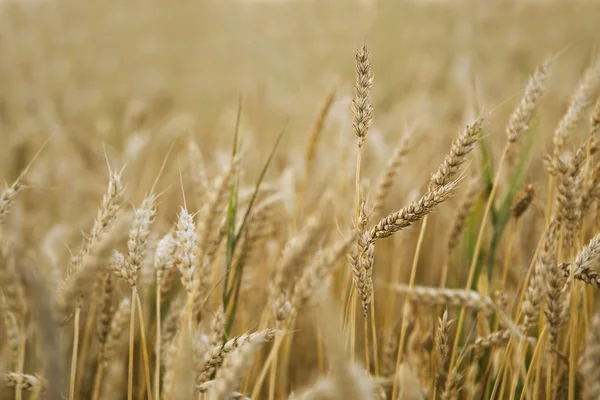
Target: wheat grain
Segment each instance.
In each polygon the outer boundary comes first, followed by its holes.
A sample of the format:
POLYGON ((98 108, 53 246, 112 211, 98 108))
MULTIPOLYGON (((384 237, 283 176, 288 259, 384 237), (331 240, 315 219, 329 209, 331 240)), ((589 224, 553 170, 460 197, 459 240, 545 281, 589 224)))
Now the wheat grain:
POLYGON ((292 306, 297 310, 302 308, 312 298, 319 287, 332 275, 339 260, 348 252, 350 248, 355 242, 356 238, 353 234, 346 239, 341 240, 333 246, 327 251, 325 256, 321 257, 314 262, 314 264, 304 269, 303 274, 294 285, 293 294, 291 301, 292 306))
POLYGON ((369 241, 372 243, 378 239, 387 237, 405 228, 422 219, 428 214, 432 212, 436 206, 448 199, 452 194, 456 186, 456 183, 450 183, 434 190, 426 192, 419 200, 408 205, 396 212, 390 214, 379 221, 379 223, 372 228, 369 233, 369 241))
POLYGON ((173 232, 169 231, 166 235, 164 235, 158 243, 155 254, 154 263, 154 267, 155 269, 157 282, 162 283, 165 272, 173 267, 175 263, 175 254, 177 246, 173 232))
POLYGON ((428 305, 439 305, 461 307, 471 308, 477 310, 492 310, 497 307, 490 297, 482 295, 476 291, 456 289, 446 289, 417 286, 410 287, 409 285, 399 284, 389 285, 389 288, 400 294, 406 295, 410 300, 428 305))
POLYGON ((206 360, 198 377, 197 385, 201 385, 209 380, 210 377, 228 355, 230 353, 234 350, 248 345, 253 346, 267 342, 272 341, 279 331, 272 329, 266 329, 264 330, 248 334, 244 334, 233 338, 222 344, 214 347, 209 350, 206 355, 206 360))
POLYGON ((213 348, 219 345, 223 342, 223 333, 225 329, 226 321, 226 316, 222 306, 215 312, 211 324, 211 332, 209 341, 208 345, 213 348))
POLYGON ((379 216, 382 210, 387 197, 388 197, 389 193, 404 157, 407 155, 410 149, 410 143, 411 135, 407 133, 401 139, 394 151, 391 157, 388 161, 383 174, 381 176, 377 185, 372 215, 379 216))
POLYGON ((356 82, 354 88, 354 98, 352 102, 352 121, 355 134, 358 140, 358 146, 361 147, 366 137, 368 130, 372 123, 372 113, 373 107, 371 101, 371 97, 370 93, 373 82, 373 75, 371 69, 370 55, 365 44, 355 53, 356 64, 356 82))
POLYGON ((230 394, 239 383, 246 369, 252 364, 257 348, 257 343, 249 343, 246 345, 238 348, 231 352, 216 375, 214 384, 210 394, 210 400, 230 400, 230 394))
POLYGON ((591 115, 590 121, 591 125, 591 135, 597 134, 600 130, 600 97, 599 97, 595 104, 594 109, 591 115))
POLYGON ((436 361, 435 374, 434 383, 435 387, 445 387, 447 364, 448 366, 450 348, 448 344, 449 338, 450 327, 453 321, 449 319, 447 308, 439 319, 438 317, 438 328, 435 335, 436 361))
POLYGON ((0 226, 2 226, 5 221, 7 216, 9 213, 15 198, 18 193, 23 190, 23 186, 25 174, 26 171, 23 171, 19 176, 13 183, 13 184, 6 188, 4 190, 0 196, 0 226))
POLYGON ((457 246, 465 226, 466 221, 475 203, 481 192, 481 185, 479 180, 474 179, 469 182, 467 192, 460 204, 454 217, 449 231, 447 245, 447 255, 450 255, 457 246))
MULTIPOLYGON (((574 278, 584 282, 597 288, 600 288, 600 274, 597 272, 589 268, 582 268, 575 274, 574 278)), ((565 279, 569 277, 571 269, 571 265, 567 263, 562 263, 558 266, 562 269, 565 279)))
POLYGON ((554 220, 549 226, 545 235, 542 249, 539 258, 535 264, 533 274, 525 292, 525 296, 521 307, 523 314, 523 321, 522 326, 525 331, 529 330, 537 324, 542 302, 547 290, 546 284, 549 272, 556 267, 557 231, 557 224, 554 220))
POLYGON ((187 292, 191 295, 193 288, 193 279, 197 261, 197 240, 194 222, 191 214, 183 207, 179 214, 179 219, 177 224, 176 237, 176 260, 175 265, 181 274, 181 278, 183 285, 187 292))
POLYGON ((571 267, 574 275, 576 277, 584 270, 589 270, 590 266, 595 262, 600 254, 600 232, 590 240, 587 245, 583 247, 576 257, 571 267))
POLYGON ((113 297, 113 290, 114 288, 113 275, 106 271, 103 275, 99 302, 98 307, 98 317, 96 325, 96 331, 99 343, 103 346, 106 342, 110 327, 111 320, 114 312, 113 297))
POLYGON ((538 101, 545 91, 545 83, 551 63, 549 58, 545 62, 538 66, 536 70, 529 80, 525 88, 523 96, 519 104, 510 116, 506 131, 509 143, 513 143, 517 141, 528 128, 538 101))
POLYGON ((477 141, 483 120, 478 119, 471 124, 467 126, 463 132, 452 143, 450 151, 446 156, 444 160, 435 173, 431 176, 429 187, 429 193, 448 186, 454 180, 462 164, 466 161, 466 157, 472 150, 477 141))
POLYGON ((3 379, 6 385, 10 387, 31 392, 42 391, 44 386, 44 381, 38 376, 30 375, 21 373, 9 372, 3 374, 3 379))
POLYGON ((514 218, 519 219, 527 210, 531 204, 534 198, 535 194, 535 190, 532 184, 527 184, 515 197, 511 211, 514 218))
POLYGON ((562 153, 567 140, 576 128, 581 118, 584 111, 591 103, 591 95, 594 90, 600 75, 600 57, 585 72, 577 88, 572 97, 568 108, 554 133, 553 141, 554 147, 554 160, 562 153))
POLYGON ((127 330, 126 330, 130 316, 131 308, 130 301, 128 298, 124 298, 120 303, 115 312, 110 325, 110 329, 107 336, 102 355, 102 360, 106 365, 114 361, 120 351, 125 348, 125 341, 127 330))
POLYGON ((547 322, 550 343, 552 347, 556 347, 558 344, 558 340, 561 326, 564 322, 564 293, 566 281, 561 267, 555 264, 548 270, 547 287, 547 304, 545 313, 547 322))
POLYGON ((72 265, 77 269, 88 255, 91 247, 107 230, 115 219, 122 203, 125 188, 121 181, 121 177, 123 170, 118 171, 110 171, 108 186, 106 192, 103 197, 102 202, 89 235, 85 240, 78 254, 72 261, 72 265))
POLYGON ((305 176, 308 180, 317 149, 317 146, 320 138, 328 115, 336 95, 336 90, 332 89, 327 92, 326 96, 318 110, 316 116, 310 129, 307 138, 304 157, 305 167, 305 176))
POLYGON ((1 302, 0 303, 0 311, 2 315, 3 324, 4 326, 5 338, 10 356, 10 361, 8 364, 8 368, 12 369, 16 369, 18 360, 19 350, 19 346, 21 335, 17 319, 12 311, 11 312, 7 304, 4 294, 0 291, 1 302))
POLYGON ((580 367, 580 372, 584 379, 583 390, 583 399, 596 399, 600 397, 600 369, 597 368, 600 363, 600 315, 595 315, 587 335, 585 349, 583 353, 582 361, 580 367))

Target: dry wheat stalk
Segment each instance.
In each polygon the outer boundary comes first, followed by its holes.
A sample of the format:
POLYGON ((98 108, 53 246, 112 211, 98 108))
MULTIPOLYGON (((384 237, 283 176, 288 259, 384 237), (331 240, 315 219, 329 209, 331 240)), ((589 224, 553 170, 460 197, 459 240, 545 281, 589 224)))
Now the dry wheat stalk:
POLYGON ((600 398, 600 370, 598 367, 600 364, 600 317, 597 313, 593 318, 592 323, 587 335, 585 348, 579 369, 584 379, 583 390, 583 398, 589 400, 600 398))
POLYGON ((154 219, 155 211, 155 196, 151 194, 144 198, 144 199, 139 207, 135 210, 133 222, 129 234, 129 239, 127 243, 128 252, 124 258, 123 262, 113 266, 112 271, 115 275, 124 279, 132 288, 136 286, 138 273, 145 260, 147 244, 150 233, 150 226, 154 219))
MULTIPOLYGON (((280 200, 280 195, 272 195, 259 204, 257 206, 250 217, 248 227, 245 231, 242 250, 234 260, 233 265, 239 265, 241 269, 248 264, 255 266, 257 262, 261 263, 259 250, 263 248, 267 240, 273 233, 273 213, 275 206, 280 200)), ((248 277, 249 274, 244 273, 243 277, 248 277)))
MULTIPOLYGON (((600 288, 600 274, 590 268, 582 268, 575 276, 574 278, 584 282, 597 288, 600 288)), ((566 263, 562 263, 560 266, 564 274, 564 278, 568 278, 570 274, 570 264, 566 263)))
POLYGON ((460 204, 454 217, 448 234, 447 251, 448 256, 451 254, 458 244, 462 233, 464 229, 466 221, 471 212, 471 211, 481 192, 481 184, 479 179, 472 179, 468 184, 467 192, 460 204))
POLYGON ((201 198, 206 192, 208 188, 208 180, 205 163, 200 149, 196 141, 189 137, 187 144, 187 151, 189 163, 188 164, 188 168, 190 172, 192 182, 196 198, 201 198))
POLYGON ((393 376, 396 366, 396 361, 399 343, 398 339, 400 334, 401 326, 398 322, 390 332, 386 339, 385 343, 383 347, 382 368, 382 376, 387 377, 393 376))
POLYGON ((237 173, 240 161, 240 157, 235 157, 224 172, 217 178, 212 190, 209 192, 209 196, 205 205, 200 214, 201 216, 197 228, 197 238, 198 242, 196 250, 196 263, 192 278, 191 295, 191 299, 193 315, 197 318, 200 314, 202 305, 204 301, 210 285, 212 258, 217 250, 220 242, 224 236, 226 231, 226 225, 221 223, 221 226, 216 225, 220 219, 221 210, 225 208, 227 197, 232 180, 237 173))
POLYGON ((16 369, 19 357, 19 346, 21 335, 19 325, 16 317, 13 312, 9 309, 4 295, 2 291, 0 291, 0 314, 1 312, 4 328, 4 335, 8 346, 8 350, 10 357, 10 361, 8 365, 8 369, 16 369))
POLYGON ((594 109, 591 115, 590 121, 591 125, 591 135, 593 135, 599 132, 600 132, 600 97, 599 97, 595 104, 594 109))
POLYGON ((125 348, 125 341, 131 309, 130 298, 124 298, 120 303, 115 312, 110 325, 110 329, 104 346, 104 350, 101 354, 101 358, 105 365, 114 361, 120 351, 125 348))
POLYGON ((354 286, 358 295, 360 296, 363 308, 364 315, 367 316, 369 312, 372 295, 373 286, 372 277, 372 272, 374 260, 374 245, 369 240, 369 233, 367 229, 369 218, 366 209, 366 201, 363 201, 360 208, 359 214, 356 251, 349 255, 350 267, 352 271, 354 286))
POLYGON ((323 236, 322 229, 323 227, 322 218, 314 217, 310 217, 300 232, 289 240, 286 244, 279 262, 276 268, 274 280, 274 288, 279 291, 286 286, 288 282, 292 280, 290 276, 290 271, 297 271, 323 236))
POLYGON ((441 400, 458 400, 459 398, 460 392, 463 388, 462 384, 463 374, 455 367, 448 375, 444 389, 444 390, 441 394, 441 400))
POLYGON ((440 305, 471 308, 477 310, 493 310, 497 308, 492 299, 488 296, 482 295, 476 291, 457 289, 446 289, 416 286, 411 287, 404 284, 394 284, 388 286, 393 290, 408 297, 412 301, 428 305, 440 305))
POLYGON ((24 179, 26 170, 24 170, 17 178, 12 185, 6 188, 5 189, 0 196, 0 226, 2 226, 11 208, 13 203, 16 196, 23 188, 24 179))
POLYGON ((438 328, 435 335, 436 358, 435 377, 435 387, 441 388, 445 387, 446 375, 446 371, 449 359, 449 355, 450 349, 448 344, 449 340, 450 326, 453 321, 448 318, 448 310, 446 309, 440 319, 438 316, 438 328))
POLYGON ((389 193, 403 159, 410 150, 409 146, 411 138, 409 132, 408 134, 403 135, 400 141, 394 150, 392 156, 388 161, 383 174, 381 176, 377 186, 372 215, 379 216, 383 208, 386 199, 389 193))
POLYGON ((195 227, 192 215, 183 207, 180 212, 175 234, 176 238, 176 258, 175 265, 181 274, 181 280, 186 291, 191 295, 193 288, 194 273, 197 261, 197 240, 195 227))
POLYGON ((127 273, 126 279, 130 286, 135 286, 138 272, 141 268, 145 260, 146 250, 148 243, 148 238, 150 234, 150 225, 152 224, 156 212, 155 207, 156 198, 154 194, 150 194, 144 198, 139 208, 135 210, 134 218, 127 245, 128 250, 125 262, 127 273))
POLYGON ((584 111, 591 103, 591 96, 600 76, 600 58, 595 61, 593 65, 587 69, 571 99, 568 109, 562 118, 554 134, 553 142, 554 146, 554 160, 562 153, 567 140, 574 132, 581 118, 584 111))
POLYGON ((558 344, 559 344, 558 339, 561 327, 564 322, 564 295, 566 280, 562 271, 562 267, 555 264, 548 270, 547 281, 547 303, 545 312, 547 323, 550 343, 552 348, 557 348, 558 344))
POLYGON ((225 329, 226 319, 225 311, 221 305, 214 314, 211 324, 211 332, 209 338, 209 348, 213 348, 223 343, 223 333, 225 329))
MULTIPOLYGON (((227 168, 216 180, 212 188, 209 192, 209 196, 200 214, 201 216, 198 226, 198 237, 199 239, 197 257, 201 264, 204 257, 214 238, 217 231, 217 224, 220 219, 221 211, 224 207, 231 182, 236 173, 239 166, 240 159, 236 156, 232 161, 227 168)), ((196 273, 202 274, 201 270, 196 273)))
POLYGON ((527 184, 515 197, 511 211, 514 218, 519 219, 527 210, 532 202, 535 195, 535 190, 532 184, 527 184))
POLYGON ((253 362, 255 354, 258 348, 258 343, 248 343, 247 345, 239 347, 232 351, 217 372, 214 383, 209 396, 210 400, 230 400, 230 395, 243 377, 244 372, 253 362))
POLYGON ((275 297, 273 304, 273 309, 277 326, 277 328, 281 327, 282 323, 289 318, 294 310, 287 289, 282 289, 279 293, 279 295, 275 297))
POLYGON ((421 393, 420 385, 418 377, 422 377, 423 380, 428 379, 430 375, 431 361, 431 353, 435 351, 434 333, 433 319, 425 317, 423 312, 419 311, 422 307, 415 305, 415 323, 407 337, 405 349, 406 357, 401 365, 406 364, 405 371, 399 370, 400 395, 403 391, 402 384, 402 379, 412 381, 412 386, 416 386, 421 393), (401 375, 404 371, 404 376, 401 375))
POLYGON ((571 266, 574 276, 577 278, 583 270, 588 270, 591 266, 597 259, 600 254, 600 232, 590 240, 579 252, 571 266))
POLYGON ((96 276, 107 268, 106 262, 109 258, 114 244, 120 237, 123 233, 123 228, 126 222, 125 220, 120 220, 120 222, 111 227, 110 231, 103 235, 101 239, 91 246, 88 258, 87 256, 82 265, 77 269, 63 282, 61 290, 57 298, 56 307, 63 317, 67 316, 70 311, 76 307, 76 304, 85 294, 90 292, 95 280, 89 278, 96 276))
POLYGON ((479 366, 477 361, 472 361, 466 368, 465 375, 464 396, 469 399, 481 398, 481 384, 477 381, 477 377, 479 372, 479 366))
POLYGON ((164 373, 162 377, 162 387, 166 389, 162 391, 162 399, 167 400, 171 397, 169 393, 170 389, 173 385, 174 373, 174 365, 176 362, 177 348, 175 343, 169 342, 169 345, 165 346, 163 341, 163 349, 161 349, 161 356, 164 362, 163 363, 164 373))
POLYGON ((509 341, 511 337, 511 332, 507 329, 497 331, 493 332, 485 336, 481 336, 476 338, 471 348, 473 350, 477 352, 491 347, 502 346, 506 345, 509 341))
POLYGON ((117 214, 121 207, 125 188, 121 181, 121 177, 123 170, 118 171, 110 171, 108 186, 106 192, 103 197, 100 209, 98 210, 97 215, 89 235, 85 239, 79 252, 72 261, 72 265, 77 269, 88 255, 91 247, 96 241, 104 235, 107 229, 115 219, 117 214))
POLYGON ((596 163, 595 167, 590 171, 590 174, 587 187, 584 188, 584 192, 581 201, 581 208, 580 215, 583 217, 590 208, 593 202, 597 201, 600 197, 600 163, 596 163))
POLYGON ((545 83, 551 63, 549 58, 545 62, 538 66, 536 70, 529 80, 525 88, 524 94, 519 104, 510 116, 506 131, 509 143, 513 143, 517 141, 528 128, 538 101, 545 91, 545 83))
POLYGON ((308 179, 315 156, 318 144, 325 122, 335 98, 336 93, 336 89, 332 89, 327 92, 327 95, 318 110, 315 118, 308 134, 307 139, 304 156, 305 166, 305 177, 308 179))
POLYGON ((555 166, 557 174, 557 188, 558 194, 556 199, 558 216, 559 220, 566 228, 565 234, 563 238, 565 247, 568 249, 572 248, 573 236, 577 230, 577 226, 581 218, 579 214, 581 207, 581 195, 583 179, 583 171, 581 167, 581 152, 571 159, 569 163, 565 162, 560 156, 555 161, 555 166))
POLYGON ((113 276, 110 272, 104 272, 101 281, 101 290, 98 305, 98 315, 96 323, 96 331, 99 343, 103 346, 106 342, 110 328, 110 324, 114 313, 113 294, 114 285, 113 276))
POLYGON ((127 274, 125 263, 126 263, 125 256, 120 252, 116 250, 113 250, 111 258, 111 262, 109 268, 114 275, 119 276, 126 276, 127 274))
POLYGON ((391 384, 389 379, 378 378, 374 379, 368 376, 362 368, 356 365, 350 364, 344 367, 348 374, 341 376, 335 373, 319 378, 311 387, 307 388, 298 394, 291 393, 289 400, 314 400, 318 399, 325 400, 345 399, 354 400, 381 398, 385 399, 385 388, 391 384))
POLYGON ((455 178, 461 166, 465 161, 467 156, 472 150, 477 141, 483 120, 478 118, 472 125, 468 125, 462 133, 453 142, 450 150, 436 172, 431 177, 428 191, 433 192, 449 185, 455 178))
POLYGON ((176 342, 175 340, 180 329, 181 323, 185 309, 185 298, 181 295, 177 295, 171 302, 168 313, 165 317, 162 327, 161 338, 162 336, 161 351, 161 357, 166 358, 170 345, 176 342))
POLYGON ((356 238, 353 234, 347 238, 341 240, 326 251, 324 256, 319 258, 310 266, 304 269, 303 273, 294 286, 291 302, 294 309, 298 310, 304 307, 311 299, 320 286, 332 275, 339 260, 348 252, 350 248, 355 242, 356 238))
POLYGON ((537 261, 535 264, 532 276, 525 292, 525 296, 521 307, 523 315, 523 320, 522 327, 524 331, 528 331, 538 323, 540 309, 545 295, 547 291, 546 283, 548 278, 549 271, 556 268, 557 230, 557 224, 554 220, 550 224, 545 234, 544 243, 537 261))
POLYGON ((177 244, 174 237, 173 231, 169 231, 166 235, 164 235, 158 243, 155 254, 154 261, 154 266, 156 274, 157 284, 161 284, 166 270, 170 270, 175 264, 175 255, 177 247, 177 244))
POLYGON ((17 320, 21 320, 25 319, 28 311, 28 301, 22 275, 22 271, 18 263, 19 255, 11 250, 3 248, 0 242, 0 284, 4 297, 3 301, 6 303, 6 307, 12 312, 17 320))
POLYGON ((31 375, 20 373, 11 372, 7 372, 2 375, 4 382, 7 387, 23 390, 28 392, 32 392, 43 391, 44 386, 45 384, 43 379, 36 375, 31 375))
MULTIPOLYGON (((179 274, 177 268, 168 268, 170 269, 165 269, 162 275, 161 280, 160 290, 161 304, 165 302, 169 299, 171 293, 178 287, 177 284, 179 274)), ((173 266, 175 263, 175 254, 173 254, 173 266)))
POLYGON ((405 228, 422 219, 434 209, 438 205, 447 199, 451 196, 456 185, 455 183, 450 183, 446 185, 427 192, 417 201, 410 204, 398 211, 390 214, 379 221, 379 223, 372 228, 369 233, 370 237, 369 241, 372 243, 378 239, 387 237, 405 228))
POLYGON ((370 92, 373 82, 373 75, 371 69, 370 55, 364 43, 355 55, 356 63, 356 82, 354 88, 354 98, 352 102, 352 119, 354 130, 358 140, 358 146, 361 147, 366 137, 368 130, 372 123, 372 113, 373 107, 371 101, 370 92))
POLYGON ((198 376, 197 385, 201 385, 209 380, 210 377, 228 355, 230 353, 235 349, 249 345, 253 346, 267 342, 272 341, 278 333, 278 331, 274 329, 266 329, 264 330, 248 334, 244 334, 235 337, 220 345, 211 348, 205 355, 206 360, 203 365, 203 367, 198 376))

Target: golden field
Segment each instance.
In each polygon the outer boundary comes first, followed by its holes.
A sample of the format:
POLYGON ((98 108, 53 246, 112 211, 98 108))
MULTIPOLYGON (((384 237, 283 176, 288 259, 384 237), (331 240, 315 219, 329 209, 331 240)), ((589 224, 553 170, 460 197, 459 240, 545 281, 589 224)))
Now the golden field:
POLYGON ((458 2, 345 1, 247 2, 188 1, 60 1, 0 2, 0 175, 6 183, 0 187, 0 398, 14 399, 505 399, 594 399, 600 396, 600 311, 596 309, 600 247, 600 165, 597 154, 600 123, 600 64, 597 44, 600 2, 458 2))

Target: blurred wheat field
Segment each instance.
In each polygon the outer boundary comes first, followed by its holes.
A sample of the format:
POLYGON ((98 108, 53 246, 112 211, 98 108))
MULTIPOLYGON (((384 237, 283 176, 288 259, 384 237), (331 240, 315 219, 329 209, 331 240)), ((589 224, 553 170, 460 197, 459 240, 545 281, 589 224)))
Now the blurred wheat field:
POLYGON ((0 175, 6 183, 0 189, 0 398, 15 399, 511 399, 594 399, 600 397, 598 286, 600 170, 597 153, 600 124, 600 65, 596 44, 600 7, 597 2, 415 2, 377 1, 218 2, 181 0, 175 3, 60 0, 0 3, 0 175))

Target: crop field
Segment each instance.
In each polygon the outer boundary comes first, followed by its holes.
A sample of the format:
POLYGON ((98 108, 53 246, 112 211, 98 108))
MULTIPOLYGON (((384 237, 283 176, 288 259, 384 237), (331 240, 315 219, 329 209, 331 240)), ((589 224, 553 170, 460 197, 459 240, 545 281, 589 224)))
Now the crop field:
POLYGON ((134 400, 240 400, 600 399, 600 167, 600 1, 421 1, 295 0, 285 1, 145 0, 0 0, 0 399, 134 400))

